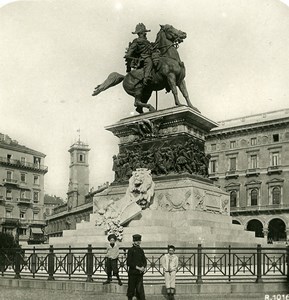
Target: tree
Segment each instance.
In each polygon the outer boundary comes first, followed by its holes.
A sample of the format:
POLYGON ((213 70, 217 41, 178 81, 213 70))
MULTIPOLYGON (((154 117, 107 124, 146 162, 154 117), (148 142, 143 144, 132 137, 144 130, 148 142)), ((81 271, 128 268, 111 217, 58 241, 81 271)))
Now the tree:
POLYGON ((0 233, 0 272, 2 272, 6 269, 8 265, 10 265, 14 263, 17 251, 20 251, 17 249, 21 249, 21 248, 18 242, 13 236, 13 235, 6 233, 0 233))

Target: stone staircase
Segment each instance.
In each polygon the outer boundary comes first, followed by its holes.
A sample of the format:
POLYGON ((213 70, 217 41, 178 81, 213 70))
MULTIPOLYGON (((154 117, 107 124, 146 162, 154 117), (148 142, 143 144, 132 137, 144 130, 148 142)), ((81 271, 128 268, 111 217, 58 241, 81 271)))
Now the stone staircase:
MULTIPOLYGON (((226 245, 239 246, 255 246, 258 244, 267 244, 264 238, 256 238, 254 232, 245 231, 242 226, 236 224, 232 224, 232 218, 229 216, 201 211, 179 211, 171 212, 160 210, 153 210, 147 209, 125 226, 123 232, 123 240, 120 246, 126 247, 131 245, 132 235, 137 233, 142 235, 142 246, 146 247, 164 247, 168 244, 173 244, 179 247, 197 246, 198 243, 204 246, 210 246, 221 247, 226 245)), ((95 215, 91 213, 89 222, 84 222, 78 223, 75 230, 67 230, 63 231, 63 237, 51 237, 49 243, 55 246, 59 245, 64 246, 86 246, 90 244, 95 247, 104 247, 107 243, 104 229, 95 226, 95 215)))

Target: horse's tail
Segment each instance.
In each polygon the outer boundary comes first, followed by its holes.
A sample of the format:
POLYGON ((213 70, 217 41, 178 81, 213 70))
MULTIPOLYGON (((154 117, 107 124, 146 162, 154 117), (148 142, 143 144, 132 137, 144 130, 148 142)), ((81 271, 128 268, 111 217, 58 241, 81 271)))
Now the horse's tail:
POLYGON ((110 74, 104 82, 96 87, 92 95, 92 96, 96 96, 100 93, 111 87, 112 87, 118 84, 123 81, 123 80, 125 76, 120 74, 116 72, 114 72, 110 74))

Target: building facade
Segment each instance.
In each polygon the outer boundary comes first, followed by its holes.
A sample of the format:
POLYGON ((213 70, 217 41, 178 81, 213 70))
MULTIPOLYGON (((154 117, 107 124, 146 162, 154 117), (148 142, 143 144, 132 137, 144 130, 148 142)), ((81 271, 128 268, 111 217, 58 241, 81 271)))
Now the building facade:
POLYGON ((64 203, 63 199, 54 195, 55 196, 53 196, 46 194, 44 196, 44 219, 45 219, 53 213, 55 208, 56 208, 59 206, 64 204, 64 203))
POLYGON ((43 217, 44 197, 44 176, 48 170, 44 163, 45 154, 31 149, 19 144, 6 135, 0 134, 0 224, 0 231, 7 232, 12 234, 19 239, 20 242, 37 243, 43 242, 44 237, 43 230, 46 224, 43 217))
POLYGON ((76 224, 82 221, 89 221, 89 217, 92 212, 93 206, 93 198, 94 194, 104 190, 104 188, 99 188, 96 192, 89 188, 89 169, 88 156, 90 149, 88 145, 79 140, 71 146, 68 151, 70 154, 69 181, 67 194, 68 202, 54 208, 52 214, 47 217, 47 222, 46 233, 48 237, 62 236, 63 229, 64 230, 76 229, 76 224))
POLYGON ((234 222, 243 225, 246 230, 255 231, 256 236, 268 237, 268 242, 281 243, 289 240, 289 109, 287 109, 218 122, 220 126, 212 130, 206 139, 206 152, 211 155, 209 170, 209 176, 216 184, 229 193, 230 197, 231 211, 234 222))

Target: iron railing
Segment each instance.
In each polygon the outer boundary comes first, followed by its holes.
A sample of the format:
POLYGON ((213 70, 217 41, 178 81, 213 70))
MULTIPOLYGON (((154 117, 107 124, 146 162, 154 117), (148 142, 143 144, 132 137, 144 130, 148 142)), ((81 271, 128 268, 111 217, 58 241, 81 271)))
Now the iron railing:
MULTIPOLYGON (((180 283, 227 282, 289 282, 289 247, 278 248, 274 247, 266 248, 259 245, 254 248, 240 248, 228 246, 223 248, 209 247, 203 247, 199 244, 198 247, 186 248, 177 248, 175 253, 179 258, 176 280, 180 283)), ((89 245, 85 248, 77 247, 61 248, 56 248, 52 246, 44 248, 6 249, 0 249, 0 272, 2 276, 18 278, 39 278, 51 280, 59 280, 63 279, 74 280, 85 280, 88 282, 102 280, 106 277, 105 268, 105 256, 106 248, 102 247, 93 247, 89 245)), ((144 279, 147 283, 163 283, 163 270, 161 266, 161 258, 167 252, 166 248, 145 248, 144 249, 147 260, 147 266, 144 279)), ((119 274, 125 282, 127 278, 127 271, 126 258, 127 248, 120 248, 120 255, 118 260, 119 274)))
POLYGON ((13 159, 9 159, 4 157, 0 157, 0 164, 14 166, 14 167, 31 169, 36 170, 37 170, 41 171, 45 173, 48 171, 48 167, 43 165, 38 164, 40 163, 36 163, 24 162, 19 160, 13 159))

